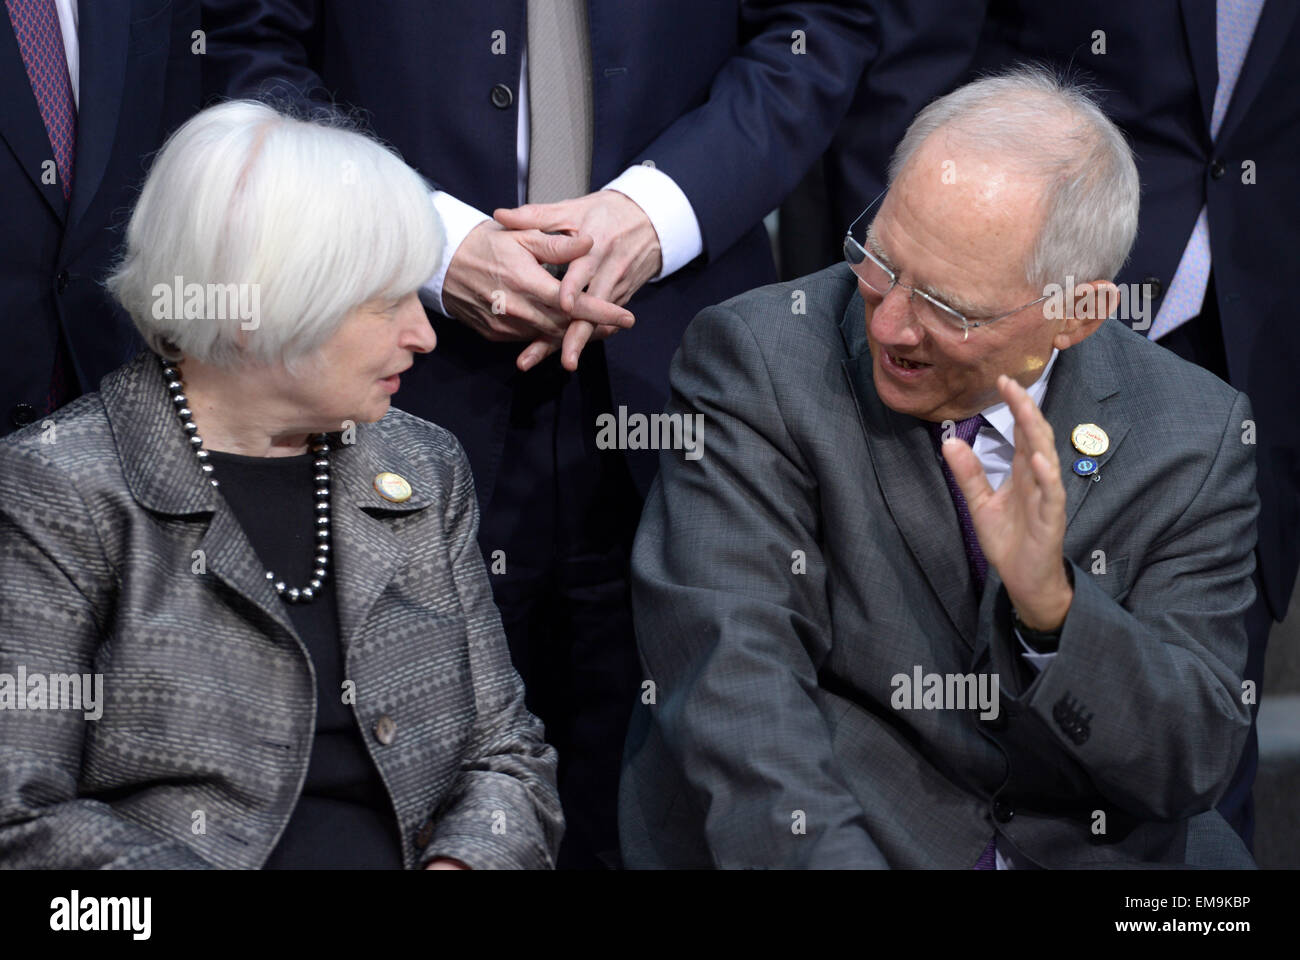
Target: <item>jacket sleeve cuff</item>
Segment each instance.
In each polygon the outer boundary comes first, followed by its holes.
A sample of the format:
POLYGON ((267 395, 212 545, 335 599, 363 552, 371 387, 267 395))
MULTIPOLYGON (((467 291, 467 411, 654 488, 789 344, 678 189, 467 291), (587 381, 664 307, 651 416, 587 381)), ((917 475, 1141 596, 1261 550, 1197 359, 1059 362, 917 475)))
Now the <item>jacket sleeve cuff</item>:
POLYGON ((672 274, 703 253, 703 241, 699 223, 689 199, 670 176, 655 167, 640 164, 631 166, 602 188, 619 192, 630 198, 645 212, 656 232, 661 247, 662 269, 650 282, 656 282, 672 274))

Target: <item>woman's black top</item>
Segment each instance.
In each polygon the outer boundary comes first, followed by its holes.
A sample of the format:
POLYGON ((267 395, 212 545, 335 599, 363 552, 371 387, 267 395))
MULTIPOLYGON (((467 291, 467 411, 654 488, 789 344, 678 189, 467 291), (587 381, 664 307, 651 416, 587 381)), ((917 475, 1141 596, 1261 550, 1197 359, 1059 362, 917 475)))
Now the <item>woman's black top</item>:
MULTIPOLYGON (((324 587, 310 603, 282 603, 313 663, 317 682, 316 732, 308 771, 301 795, 283 835, 265 865, 265 869, 402 868, 400 837, 392 802, 367 750, 351 705, 343 701, 344 666, 332 565, 324 587)), ((312 575, 315 538, 314 454, 276 458, 244 456, 210 450, 214 478, 262 564, 290 586, 306 586, 312 575)))

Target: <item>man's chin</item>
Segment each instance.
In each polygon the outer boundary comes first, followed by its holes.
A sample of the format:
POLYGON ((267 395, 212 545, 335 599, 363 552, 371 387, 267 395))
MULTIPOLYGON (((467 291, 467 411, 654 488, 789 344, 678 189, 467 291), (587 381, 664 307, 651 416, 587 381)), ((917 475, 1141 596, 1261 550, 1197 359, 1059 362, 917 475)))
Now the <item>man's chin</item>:
POLYGON ((897 383, 873 366, 873 382, 879 398, 890 410, 903 415, 921 417, 923 413, 928 412, 924 403, 918 402, 919 398, 905 387, 897 383))

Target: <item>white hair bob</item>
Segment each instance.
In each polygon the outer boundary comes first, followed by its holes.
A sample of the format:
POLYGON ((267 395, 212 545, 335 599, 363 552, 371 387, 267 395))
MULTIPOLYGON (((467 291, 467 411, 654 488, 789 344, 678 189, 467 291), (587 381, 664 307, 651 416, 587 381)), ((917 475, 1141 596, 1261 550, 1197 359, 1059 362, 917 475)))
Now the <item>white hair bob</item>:
POLYGON ((329 339, 349 311, 371 300, 393 301, 418 289, 437 269, 444 239, 427 183, 386 146, 352 129, 340 118, 301 120, 259 101, 231 101, 202 110, 171 135, 154 162, 127 227, 125 255, 105 285, 127 311, 150 348, 172 360, 188 356, 224 367, 250 360, 293 367, 329 339), (170 290, 196 283, 207 290, 254 291, 258 317, 254 325, 234 310, 159 309, 161 298, 172 304, 170 290))
POLYGON ((1044 67, 1026 64, 972 82, 930 103, 914 119, 893 155, 888 173, 891 185, 927 137, 940 130, 955 137, 955 142, 982 155, 1013 158, 1020 169, 1046 180, 1044 220, 1025 274, 1029 285, 1040 288, 1071 275, 1080 282, 1113 279, 1126 261, 1137 233, 1140 186, 1132 151, 1120 130, 1106 117, 1087 87, 1065 80, 1044 67))

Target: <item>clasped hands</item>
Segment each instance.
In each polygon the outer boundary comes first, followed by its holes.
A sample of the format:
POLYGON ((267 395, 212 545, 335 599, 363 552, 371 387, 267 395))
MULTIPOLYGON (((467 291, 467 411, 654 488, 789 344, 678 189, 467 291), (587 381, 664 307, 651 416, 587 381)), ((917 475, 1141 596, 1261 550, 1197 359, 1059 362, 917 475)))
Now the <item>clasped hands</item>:
POLYGON ((616 191, 603 190, 570 200, 494 210, 494 219, 479 224, 464 239, 449 265, 443 288, 443 304, 450 314, 491 341, 530 341, 515 360, 519 369, 526 371, 558 349, 564 369, 575 371, 581 351, 590 340, 600 340, 634 324, 634 315, 622 307, 635 292, 661 269, 662 258, 658 236, 647 215, 632 199, 616 191), (542 264, 569 264, 562 280, 556 279, 542 264))
POLYGON ((1064 568, 1065 492, 1052 429, 1024 387, 1004 374, 997 381, 998 391, 1015 417, 1014 453, 1011 474, 994 492, 971 446, 953 437, 942 444, 941 451, 965 498, 985 558, 998 571, 1020 620, 1030 629, 1051 632, 1061 628, 1074 596, 1064 568))

